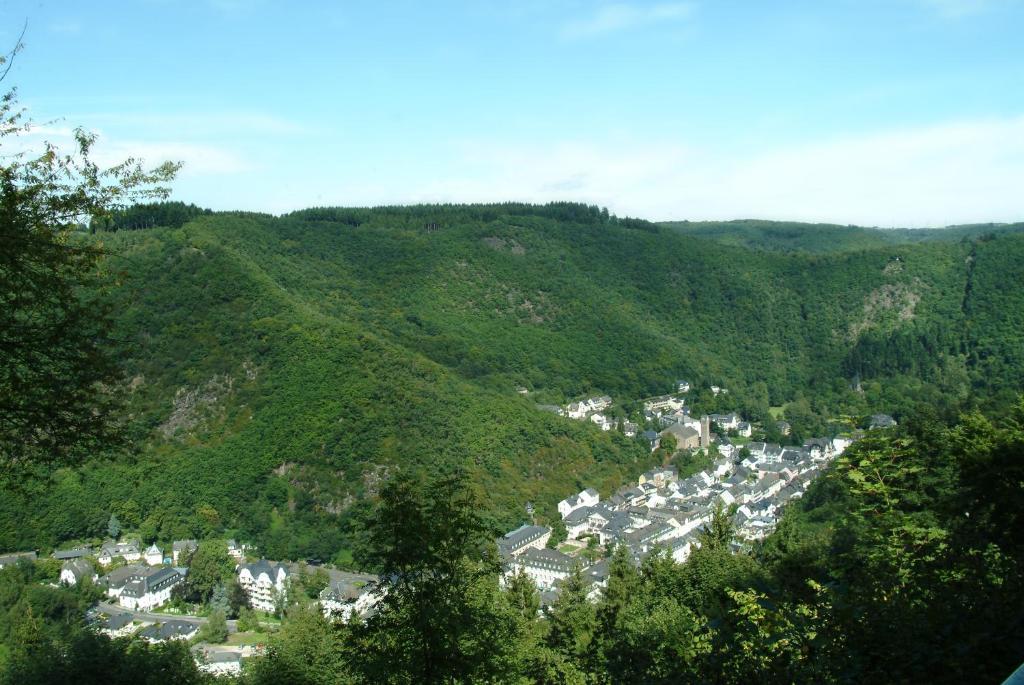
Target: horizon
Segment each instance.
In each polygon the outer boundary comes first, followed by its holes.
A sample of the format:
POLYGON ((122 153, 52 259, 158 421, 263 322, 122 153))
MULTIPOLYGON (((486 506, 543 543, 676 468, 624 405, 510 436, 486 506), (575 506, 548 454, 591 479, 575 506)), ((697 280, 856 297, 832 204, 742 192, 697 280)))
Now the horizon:
POLYGON ((75 125, 98 133, 97 161, 112 164, 128 156, 186 162, 170 198, 225 211, 255 211, 278 215, 308 207, 572 201, 607 207, 614 214, 660 221, 785 221, 878 227, 933 228, 1024 221, 1024 53, 1017 47, 1024 6, 1019 0, 901 0, 889 3, 789 3, 782 8, 696 2, 532 2, 509 7, 490 2, 450 2, 424 8, 409 2, 339 8, 325 2, 284 8, 263 0, 109 2, 100 10, 87 6, 14 0, 0 9, 0 41, 11 47, 27 21, 24 46, 7 77, 37 125, 23 140, 35 150, 44 139, 65 146, 75 125))
MULTIPOLYGON (((738 217, 722 219, 651 219, 641 216, 619 215, 609 210, 609 214, 618 219, 633 219, 655 224, 684 223, 694 224, 709 223, 739 223, 794 224, 805 227, 844 228, 870 230, 943 230, 947 228, 974 228, 982 226, 1000 227, 1024 224, 1024 220, 1020 221, 974 221, 970 223, 951 223, 940 226, 888 226, 826 221, 801 221, 786 219, 766 219, 755 217, 738 217)), ((236 207, 227 209, 215 209, 202 206, 185 198, 173 198, 166 201, 157 201, 153 203, 140 203, 140 205, 179 202, 196 206, 204 210, 209 210, 215 213, 244 213, 263 214, 275 218, 280 218, 301 212, 316 209, 383 211, 391 209, 412 209, 420 207, 488 207, 504 205, 524 205, 532 207, 544 207, 549 205, 570 204, 589 204, 570 200, 552 200, 544 202, 531 202, 516 200, 503 200, 492 202, 425 202, 383 205, 312 205, 280 212, 267 212, 236 207)), ((588 205, 607 210, 603 205, 588 205)))

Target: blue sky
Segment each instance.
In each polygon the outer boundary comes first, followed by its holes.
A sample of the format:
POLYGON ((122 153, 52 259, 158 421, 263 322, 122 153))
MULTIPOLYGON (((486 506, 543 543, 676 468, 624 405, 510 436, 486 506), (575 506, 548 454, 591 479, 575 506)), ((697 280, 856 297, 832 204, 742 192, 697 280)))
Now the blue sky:
POLYGON ((28 20, 24 49, 7 79, 40 126, 31 137, 62 143, 74 125, 97 131, 102 162, 134 155, 150 161, 181 160, 187 165, 174 186, 175 198, 219 209, 279 212, 315 205, 373 205, 386 203, 579 200, 607 206, 615 213, 655 219, 771 218, 892 226, 1024 220, 1024 0, 819 0, 815 2, 599 2, 564 0, 505 2, 273 2, 269 0, 158 0, 71 2, 0 0, 0 38, 9 46, 28 20))

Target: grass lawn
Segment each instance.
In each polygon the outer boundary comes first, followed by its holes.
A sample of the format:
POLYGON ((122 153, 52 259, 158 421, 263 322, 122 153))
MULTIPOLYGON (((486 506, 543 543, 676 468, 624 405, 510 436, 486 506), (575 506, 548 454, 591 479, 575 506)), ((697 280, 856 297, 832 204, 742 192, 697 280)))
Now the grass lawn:
POLYGON ((236 646, 264 644, 268 641, 269 634, 262 632, 237 632, 229 635, 225 645, 236 646))
POLYGON ((769 406, 769 412, 773 419, 779 419, 783 411, 784 407, 782 406, 769 406))
POLYGON ((728 438, 734 445, 741 447, 751 442, 751 438, 743 436, 737 436, 728 438))

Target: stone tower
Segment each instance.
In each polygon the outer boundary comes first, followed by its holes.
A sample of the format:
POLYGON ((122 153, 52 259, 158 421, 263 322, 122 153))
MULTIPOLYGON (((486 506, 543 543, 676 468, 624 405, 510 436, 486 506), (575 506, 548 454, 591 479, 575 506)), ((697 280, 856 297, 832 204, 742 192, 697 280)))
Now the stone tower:
POLYGON ((705 450, 709 448, 710 444, 710 419, 708 415, 703 415, 701 418, 700 447, 705 450))

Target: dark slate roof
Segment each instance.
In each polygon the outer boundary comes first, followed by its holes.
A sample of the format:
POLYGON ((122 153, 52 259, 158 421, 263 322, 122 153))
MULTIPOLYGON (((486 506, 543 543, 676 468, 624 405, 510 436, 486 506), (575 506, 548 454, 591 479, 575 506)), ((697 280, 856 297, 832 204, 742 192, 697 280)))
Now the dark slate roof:
POLYGON ((262 573, 266 573, 270 579, 276 581, 278 569, 284 569, 286 576, 291 574, 286 564, 282 562, 275 562, 264 559, 261 559, 253 563, 240 565, 237 572, 247 568, 255 579, 262 573))
POLYGON ((109 587, 121 587, 134 580, 139 580, 147 576, 152 572, 152 568, 145 566, 136 564, 118 568, 111 571, 103 578, 103 582, 109 587))
POLYGON ((606 581, 609 576, 609 559, 603 559, 596 562, 582 571, 582 575, 585 581, 589 583, 600 583, 606 581))
POLYGON ((85 578, 93 576, 94 570, 93 566, 85 559, 77 558, 65 562, 61 568, 62 572, 69 569, 76 579, 76 581, 80 581, 85 578))
POLYGON ((64 550, 58 550, 53 553, 53 558, 60 560, 65 560, 76 559, 91 555, 94 551, 88 547, 80 547, 64 550))
POLYGON ((575 559, 555 550, 530 548, 517 558, 517 563, 528 566, 566 573, 571 572, 576 563, 575 559))
POLYGON ((174 541, 172 545, 172 551, 176 551, 178 552, 194 550, 198 548, 198 542, 194 539, 187 539, 183 540, 174 541))
POLYGON ((29 552, 19 552, 0 555, 0 567, 14 564, 23 559, 32 562, 36 561, 37 557, 37 553, 33 551, 29 552))
POLYGON ((595 511, 593 507, 585 506, 573 510, 569 515, 565 517, 564 522, 566 524, 577 524, 586 521, 591 514, 595 511))
POLYGON ((525 524, 516 529, 509 532, 496 541, 500 551, 504 554, 510 554, 528 544, 543 537, 545 534, 550 533, 550 529, 545 527, 525 524))
POLYGON ((131 624, 133 620, 133 615, 125 611, 124 613, 116 614, 111 616, 102 623, 102 628, 114 631, 119 630, 127 625, 131 624))
POLYGON ((190 637, 198 631, 198 624, 180 620, 171 620, 161 624, 155 624, 146 628, 139 633, 140 637, 147 638, 151 640, 160 641, 166 640, 177 637, 190 637))
POLYGON ((329 574, 331 578, 328 584, 320 594, 320 599, 331 600, 341 602, 354 600, 366 593, 372 591, 379 581, 379 577, 371 574, 362 574, 337 571, 331 570, 329 574))

